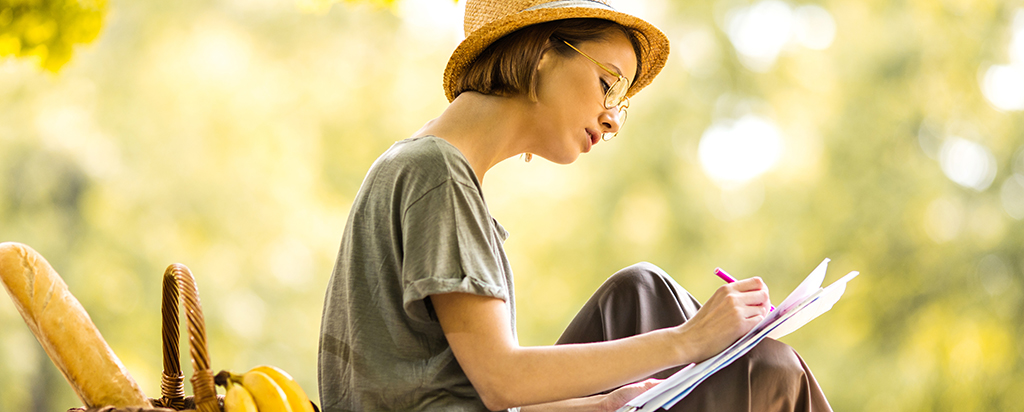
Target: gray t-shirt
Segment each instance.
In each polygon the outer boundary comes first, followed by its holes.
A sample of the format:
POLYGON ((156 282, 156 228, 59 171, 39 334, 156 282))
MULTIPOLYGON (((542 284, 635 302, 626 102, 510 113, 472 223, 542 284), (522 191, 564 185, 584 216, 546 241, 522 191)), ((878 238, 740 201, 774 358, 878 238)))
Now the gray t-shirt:
POLYGON ((499 298, 507 302, 511 317, 510 329, 515 337, 515 313, 512 273, 502 245, 508 233, 489 215, 478 180, 464 156, 451 143, 436 137, 420 137, 397 142, 372 164, 352 206, 333 273, 327 289, 321 325, 318 373, 321 405, 325 411, 378 411, 393 410, 482 411, 487 410, 452 353, 428 299, 431 294, 461 292, 499 298))

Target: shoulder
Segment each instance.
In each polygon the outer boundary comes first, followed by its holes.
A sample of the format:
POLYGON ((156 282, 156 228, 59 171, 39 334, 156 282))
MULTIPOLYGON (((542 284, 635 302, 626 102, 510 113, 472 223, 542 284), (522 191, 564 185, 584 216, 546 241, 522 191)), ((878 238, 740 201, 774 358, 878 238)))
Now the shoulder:
POLYGON ((413 179, 422 185, 433 186, 449 181, 475 187, 480 187, 471 166, 459 150, 443 139, 432 136, 425 136, 403 140, 396 143, 379 158, 376 166, 388 168, 401 180, 413 179))

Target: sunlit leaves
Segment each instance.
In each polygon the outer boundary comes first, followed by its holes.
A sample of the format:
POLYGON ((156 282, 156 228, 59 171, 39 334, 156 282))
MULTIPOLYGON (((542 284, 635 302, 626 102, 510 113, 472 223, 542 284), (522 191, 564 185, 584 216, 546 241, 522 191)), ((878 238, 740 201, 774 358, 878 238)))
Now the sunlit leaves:
MULTIPOLYGON (((603 142, 570 166, 511 160, 489 171, 484 186, 491 213, 512 233, 506 245, 516 276, 519 337, 525 345, 551 344, 577 309, 612 271, 644 259, 659 264, 702 301, 721 284, 710 272, 719 265, 738 276, 763 276, 777 301, 824 256, 833 258, 831 273, 862 272, 833 311, 787 338, 809 363, 837 411, 1021 410, 1017 394, 1024 392, 1024 275, 1024 134, 1017 71, 988 75, 991 67, 1020 66, 1024 53, 1020 6, 985 0, 879 0, 648 2, 673 42, 670 62, 654 84, 633 98, 629 122, 615 141, 603 142), (745 53, 770 58, 772 63, 753 67, 745 53), (788 27, 756 15, 790 15, 788 27)), ((158 393, 160 360, 156 276, 173 260, 191 266, 201 287, 214 365, 241 369, 257 363, 279 364, 309 388, 316 387, 316 343, 323 293, 351 201, 372 161, 392 143, 409 135, 446 108, 440 82, 449 55, 461 39, 461 11, 451 0, 236 0, 220 2, 130 1, 87 7, 71 1, 0 2, 0 47, 5 55, 38 60, 26 44, 90 38, 97 53, 80 53, 56 78, 12 59, 0 63, 0 240, 26 241, 52 261, 148 394, 158 393), (95 36, 106 12, 119 16, 105 23, 103 35, 95 36)), ((64 410, 78 401, 48 361, 4 293, 0 294, 0 410, 30 410, 35 390, 55 400, 40 410, 64 410)))
MULTIPOLYGON (((13 56, 30 60, 46 70, 57 72, 71 59, 76 45, 87 44, 95 40, 102 28, 107 9, 107 0, 0 0, 0 57, 13 56)), ((402 0, 294 0, 297 8, 303 12, 319 14, 327 13, 334 4, 369 4, 392 9, 402 0)))
POLYGON ((338 3, 364 3, 376 5, 384 7, 391 7, 397 0, 296 0, 296 5, 302 12, 322 14, 328 12, 332 6, 338 3))
POLYGON ((33 60, 41 67, 53 72, 57 71, 69 61, 76 45, 92 42, 100 32, 106 9, 106 0, 0 0, 0 57, 11 56, 33 60))
POLYGON ((386 8, 394 8, 401 0, 295 0, 297 8, 304 12, 322 14, 328 12, 334 4, 369 4, 386 8))

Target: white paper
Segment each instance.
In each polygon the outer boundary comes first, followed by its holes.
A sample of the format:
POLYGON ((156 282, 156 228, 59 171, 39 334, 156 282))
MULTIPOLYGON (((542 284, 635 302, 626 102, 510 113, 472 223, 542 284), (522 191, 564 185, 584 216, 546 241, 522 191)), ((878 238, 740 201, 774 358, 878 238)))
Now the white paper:
POLYGON ((821 288, 829 260, 825 258, 811 273, 779 306, 749 332, 717 355, 702 362, 689 365, 662 382, 627 403, 617 412, 651 412, 663 408, 670 408, 687 395, 700 383, 712 374, 723 368, 748 352, 762 340, 767 337, 778 339, 798 329, 810 321, 831 309, 844 293, 847 283, 858 275, 858 272, 851 272, 825 289, 821 288))
POLYGON ((794 305, 804 300, 813 293, 820 289, 824 279, 827 269, 829 258, 825 258, 796 289, 793 290, 787 297, 777 308, 784 312, 789 309, 794 305))
POLYGON ((822 290, 817 299, 800 311, 791 319, 780 325, 769 334, 768 337, 777 340, 800 328, 812 320, 831 309, 835 303, 839 300, 845 291, 847 283, 859 274, 860 272, 854 271, 822 290))

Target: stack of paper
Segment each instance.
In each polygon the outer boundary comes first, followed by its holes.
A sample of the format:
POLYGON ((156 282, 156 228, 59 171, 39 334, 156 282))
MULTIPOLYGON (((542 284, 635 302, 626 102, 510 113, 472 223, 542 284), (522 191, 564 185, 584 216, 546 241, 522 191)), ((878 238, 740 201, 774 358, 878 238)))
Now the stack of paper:
POLYGON ((749 351, 766 337, 778 339, 798 329, 813 319, 831 309, 843 294, 847 283, 860 273, 851 272, 826 288, 821 288, 829 260, 825 258, 812 272, 781 304, 749 332, 732 345, 717 355, 697 364, 691 364, 626 404, 617 412, 646 412, 670 408, 687 395, 699 384, 712 374, 728 365, 749 351))

